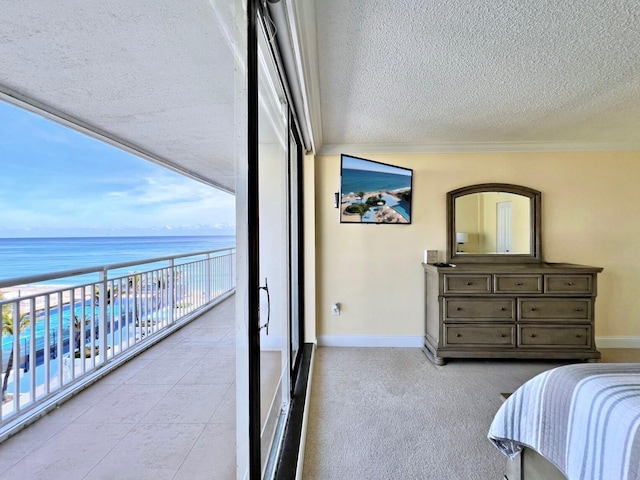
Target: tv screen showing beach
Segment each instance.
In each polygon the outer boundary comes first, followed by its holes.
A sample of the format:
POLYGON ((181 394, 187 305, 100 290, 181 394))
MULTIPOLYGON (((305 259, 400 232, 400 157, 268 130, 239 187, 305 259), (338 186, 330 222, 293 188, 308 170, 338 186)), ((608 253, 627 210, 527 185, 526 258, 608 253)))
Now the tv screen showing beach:
POLYGON ((347 155, 341 155, 341 185, 340 208, 340 221, 344 223, 407 224, 411 223, 412 170, 347 155))

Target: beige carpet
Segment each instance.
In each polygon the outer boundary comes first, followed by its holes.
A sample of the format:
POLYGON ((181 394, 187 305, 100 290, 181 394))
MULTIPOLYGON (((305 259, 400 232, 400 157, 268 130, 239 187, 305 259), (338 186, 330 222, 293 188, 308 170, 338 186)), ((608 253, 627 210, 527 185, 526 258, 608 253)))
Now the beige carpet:
MULTIPOLYGON (((455 360, 442 367, 433 366, 419 349, 379 348, 336 348, 322 347, 317 349, 314 364, 303 475, 304 479, 359 479, 499 480, 503 478, 505 459, 486 438, 490 422, 502 401, 500 393, 513 391, 530 377, 562 363, 542 361, 455 360)), ((608 350, 603 352, 603 361, 640 361, 640 350, 608 350)))

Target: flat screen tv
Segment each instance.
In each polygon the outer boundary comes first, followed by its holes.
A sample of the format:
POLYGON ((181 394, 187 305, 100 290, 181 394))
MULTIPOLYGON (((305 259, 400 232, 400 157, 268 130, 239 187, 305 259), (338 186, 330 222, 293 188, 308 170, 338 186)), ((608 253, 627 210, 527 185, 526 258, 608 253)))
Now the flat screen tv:
POLYGON ((340 223, 395 224, 411 224, 411 203, 413 170, 342 154, 341 159, 340 207, 340 223))

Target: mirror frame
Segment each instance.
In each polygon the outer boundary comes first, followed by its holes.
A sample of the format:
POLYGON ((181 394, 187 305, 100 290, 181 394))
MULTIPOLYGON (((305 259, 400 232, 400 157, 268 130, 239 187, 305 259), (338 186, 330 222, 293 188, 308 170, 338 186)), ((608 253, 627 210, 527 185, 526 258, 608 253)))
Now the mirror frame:
POLYGON ((447 262, 455 264, 460 263, 537 263, 542 262, 541 241, 541 192, 527 187, 512 184, 494 183, 485 183, 460 188, 447 193, 447 262), (485 192, 504 192, 524 196, 530 199, 530 254, 458 254, 456 250, 456 221, 455 202, 457 198, 471 194, 485 192))

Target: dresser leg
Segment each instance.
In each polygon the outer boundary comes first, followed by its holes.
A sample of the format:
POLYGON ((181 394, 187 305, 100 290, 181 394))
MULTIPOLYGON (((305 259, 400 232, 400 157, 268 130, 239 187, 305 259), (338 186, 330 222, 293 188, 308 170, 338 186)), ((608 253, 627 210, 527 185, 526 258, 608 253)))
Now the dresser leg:
POLYGON ((446 360, 443 357, 435 356, 426 346, 422 348, 423 353, 425 354, 430 361, 436 365, 441 366, 446 364, 446 360))

